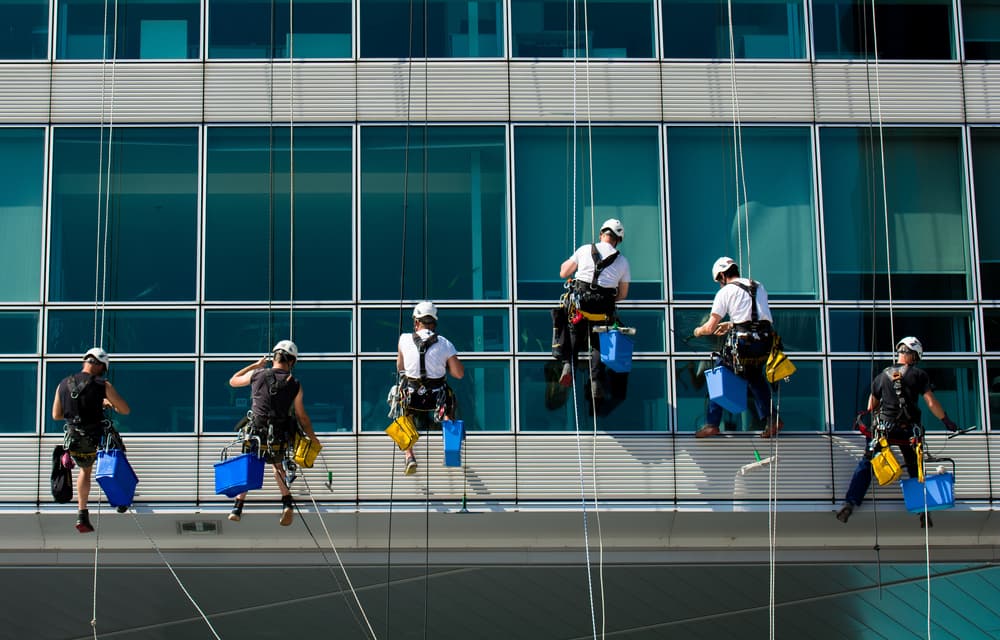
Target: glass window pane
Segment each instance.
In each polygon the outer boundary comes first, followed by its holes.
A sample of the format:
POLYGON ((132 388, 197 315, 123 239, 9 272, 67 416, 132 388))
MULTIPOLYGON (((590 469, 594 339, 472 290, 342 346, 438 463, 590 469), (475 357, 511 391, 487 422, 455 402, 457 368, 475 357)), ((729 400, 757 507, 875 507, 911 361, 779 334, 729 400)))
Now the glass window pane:
MULTIPOLYGON (((439 310, 438 332, 449 339, 456 347, 459 352, 506 352, 510 350, 509 342, 510 326, 508 309, 468 309, 448 308, 439 310)), ((362 352, 396 353, 400 333, 413 331, 412 308, 407 305, 402 311, 402 324, 400 329, 400 309, 365 309, 361 310, 362 352)))
POLYGON ((457 418, 464 420, 464 426, 467 431, 512 431, 511 405, 512 399, 511 365, 509 360, 496 361, 480 360, 463 360, 466 375, 461 379, 449 379, 449 384, 455 393, 457 402, 457 418))
POLYGON ((965 58, 973 60, 995 60, 1000 58, 1000 5, 994 0, 963 0, 960 4, 962 12, 962 24, 965 53, 965 58))
MULTIPOLYGON (((798 352, 818 352, 823 350, 821 346, 821 328, 820 311, 816 309, 772 309, 775 330, 780 334, 785 351, 789 353, 798 352)), ((702 309, 674 309, 674 349, 680 353, 721 351, 723 338, 719 337, 693 337, 693 329, 707 321, 709 314, 709 306, 702 309)))
POLYGON ((874 329, 874 346, 872 342, 873 324, 871 311, 849 310, 830 310, 830 340, 832 352, 869 352, 873 350, 885 353, 894 349, 895 341, 900 337, 912 335, 920 339, 926 353, 939 352, 974 352, 972 311, 894 311, 891 318, 888 312, 877 311, 874 329), (896 336, 891 335, 894 327, 896 336))
MULTIPOLYGON (((885 144, 886 190, 889 213, 892 299, 966 299, 971 297, 971 267, 961 131, 957 128, 887 128, 883 130, 885 144)), ((890 295, 886 273, 886 236, 877 132, 867 128, 825 128, 820 129, 820 142, 826 246, 835 249, 827 253, 829 296, 834 299, 887 299, 890 295)))
POLYGON ((431 299, 436 301, 460 299, 493 300, 508 298, 506 176, 505 132, 503 127, 392 127, 364 127, 361 131, 361 263, 367 265, 361 275, 361 298, 367 300, 431 299), (403 254, 406 259, 405 270, 402 266, 403 254))
POLYGON ((878 24, 878 59, 909 59, 928 60, 951 59, 955 58, 954 25, 951 2, 947 0, 876 0, 874 22, 871 5, 864 0, 813 0, 813 26, 816 57, 820 59, 853 59, 874 57, 874 41, 871 25, 878 24))
POLYGON ((211 127, 207 129, 206 224, 206 298, 213 300, 289 300, 290 249, 294 250, 295 300, 350 300, 352 296, 351 189, 351 129, 347 127, 296 127, 294 133, 294 202, 289 193, 289 127, 211 127), (294 205, 294 248, 288 242, 294 205), (235 259, 250 255, 253 259, 235 259))
POLYGON ((208 44, 208 57, 236 59, 271 58, 351 58, 351 26, 352 16, 350 0, 300 0, 293 3, 291 19, 294 25, 294 38, 289 35, 289 3, 285 0, 208 0, 209 23, 208 44))
POLYGON ((109 131, 95 128, 54 128, 53 133, 51 232, 49 294, 52 301, 140 301, 144 302, 190 300, 195 298, 197 255, 198 133, 196 128, 115 128, 113 132, 110 179, 106 160, 109 131), (105 215, 105 205, 110 205, 110 216, 105 215), (98 214, 103 222, 98 233, 98 214), (112 193, 104 193, 109 184, 112 193))
MULTIPOLYGON (((665 351, 665 313, 660 310, 638 309, 619 309, 622 324, 636 329, 634 351, 659 353, 665 351)), ((521 308, 518 312, 518 341, 517 348, 520 353, 551 353, 553 333, 552 328, 552 320, 549 309, 521 308)))
MULTIPOLYGON (((115 413, 113 417, 122 433, 194 433, 195 368, 193 362, 113 362, 109 372, 109 379, 120 394, 130 405, 131 413, 126 416, 115 413)), ((43 404, 45 411, 45 433, 62 433, 64 423, 54 421, 51 416, 51 406, 57 385, 65 377, 81 370, 79 361, 69 362, 49 362, 46 366, 45 394, 43 404)))
MULTIPOLYGON (((731 4, 732 16, 732 34, 736 58, 760 59, 805 58, 803 0, 733 0, 731 4)), ((730 58, 729 4, 723 0, 664 0, 663 11, 664 54, 666 58, 730 58)))
MULTIPOLYGON (((392 421, 387 417, 389 410, 389 406, 386 400, 389 390, 397 381, 396 360, 392 358, 379 360, 363 360, 360 364, 360 377, 361 397, 359 411, 359 419, 361 431, 383 431, 392 421)), ((387 449, 391 442, 386 435, 386 443, 387 449)))
POLYGON ((663 299, 663 239, 658 129, 654 127, 593 127, 589 135, 585 127, 577 128, 577 148, 576 215, 571 214, 574 202, 571 127, 515 127, 514 144, 515 197, 518 225, 528 231, 517 234, 518 298, 557 301, 563 292, 563 283, 559 278, 559 267, 580 244, 596 242, 596 232, 593 227, 611 217, 621 219, 625 229, 624 240, 620 248, 629 261, 632 279, 628 299, 663 299), (589 176, 592 162, 594 179, 592 189, 589 176), (588 138, 593 140, 593 154, 589 153, 588 138), (591 207, 591 192, 597 204, 591 207))
MULTIPOLYGON (((577 419, 582 431, 592 431, 593 419, 589 414, 585 400, 588 387, 586 368, 577 369, 576 382, 577 414, 574 413, 572 390, 561 387, 558 383, 561 365, 557 360, 522 360, 518 362, 519 380, 519 415, 521 431, 574 431, 577 419)), ((609 431, 666 431, 668 419, 666 362, 643 360, 633 362, 633 368, 627 379, 627 396, 619 405, 608 404, 610 412, 597 418, 597 429, 609 431)))
POLYGON ((233 388, 228 383, 231 376, 249 363, 244 361, 220 362, 207 360, 203 365, 202 398, 202 428, 205 433, 224 432, 232 433, 236 425, 251 408, 251 387, 233 388))
POLYGON ((1000 309, 983 309, 984 323, 984 337, 985 349, 988 351, 1000 351, 1000 309))
MULTIPOLYGON (((975 185, 974 198, 976 213, 979 251, 982 297, 986 299, 1000 299, 1000 245, 997 241, 1000 236, 1000 186, 996 178, 1000 173, 1000 129, 992 128, 970 128, 972 156, 972 167, 975 185)), ((1000 34, 996 37, 1000 44, 1000 34)))
POLYGON ((654 9, 652 0, 599 0, 577 1, 575 9, 575 35, 574 30, 574 8, 563 0, 511 0, 511 26, 514 57, 533 58, 560 58, 587 55, 598 58, 652 58, 654 38, 654 9))
POLYGON ((39 354, 39 313, 35 311, 25 311, 7 310, 0 313, 0 353, 11 354, 39 354))
POLYGON ((816 210, 814 200, 811 133, 808 127, 745 127, 741 130, 747 207, 735 180, 733 133, 732 127, 669 127, 667 137, 673 295, 675 299, 711 298, 719 288, 710 277, 711 264, 720 255, 729 255, 741 263, 741 274, 763 282, 771 299, 816 299, 818 295, 816 210), (723 231, 705 234, 707 229, 723 231))
POLYGON ((15 60, 45 59, 47 55, 48 33, 48 14, 49 4, 48 0, 4 0, 0 14, 0 33, 5 34, 0 40, 0 59, 15 60))
POLYGON ((40 298, 40 281, 42 234, 42 202, 44 190, 45 154, 44 130, 40 128, 0 128, 0 175, 4 175, 4 186, 0 193, 0 237, 18 240, 7 243, 0 257, 0 271, 5 275, 0 281, 0 302, 37 302, 40 298))
POLYGON ((991 431, 995 431, 1000 430, 1000 360, 987 360, 987 378, 989 386, 989 391, 988 395, 989 401, 990 427, 991 431))
POLYGON ((199 57, 200 5, 199 0, 118 0, 110 4, 91 0, 59 0, 56 54, 58 59, 194 59, 199 57), (119 32, 115 39, 115 24, 119 32))
MULTIPOLYGON (((975 361, 935 360, 922 360, 919 366, 926 371, 930 377, 935 396, 951 419, 961 426, 983 425, 980 404, 978 367, 975 361)), ((831 362, 835 428, 841 430, 851 430, 857 413, 867 406, 872 378, 892 363, 880 358, 878 361, 835 361, 831 362)), ((927 408, 922 398, 920 402, 921 418, 927 432, 944 431, 943 427, 927 408)))
POLYGON ((359 4, 361 58, 462 58, 499 57, 503 55, 503 5, 500 1, 452 0, 433 0, 417 3, 400 0, 361 0, 359 4))
MULTIPOLYGON (((289 337, 289 315, 287 309, 281 310, 276 309, 271 312, 244 310, 206 310, 205 315, 204 330, 205 352, 215 354, 232 354, 236 353, 261 354, 268 353, 277 341, 289 337)), ((295 310, 293 314, 294 324, 294 340, 301 353, 350 353, 352 349, 352 312, 348 310, 295 310)))
MULTIPOLYGON (((195 311, 183 311, 157 310, 153 311, 105 310, 103 339, 96 339, 111 355, 127 353, 154 354, 194 353, 196 349, 195 338, 195 311)), ((100 323, 100 311, 95 321, 95 310, 49 310, 47 330, 47 353, 81 355, 95 344, 94 334, 95 322, 100 323)))
POLYGON ((7 390, 8 396, 0 421, 0 433, 5 434, 37 433, 36 401, 37 395, 37 362, 2 362, 0 366, 0 385, 7 390))

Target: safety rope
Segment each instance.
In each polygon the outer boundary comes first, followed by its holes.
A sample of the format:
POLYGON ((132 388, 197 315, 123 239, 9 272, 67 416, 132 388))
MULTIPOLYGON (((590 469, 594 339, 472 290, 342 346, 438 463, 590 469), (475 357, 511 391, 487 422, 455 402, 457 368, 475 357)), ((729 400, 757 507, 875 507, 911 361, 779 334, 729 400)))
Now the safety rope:
POLYGON ((727 0, 728 32, 729 43, 731 95, 733 104, 732 115, 733 126, 734 164, 736 187, 736 212, 738 251, 739 263, 746 265, 745 277, 752 278, 749 235, 750 231, 748 213, 749 201, 746 183, 742 139, 742 128, 740 108, 736 77, 736 69, 735 46, 732 0, 727 0), (740 201, 741 191, 743 200, 743 222, 740 221, 740 201), (743 259, 744 231, 746 235, 746 263, 743 259))
POLYGON ((289 340, 294 340, 294 278, 295 212, 295 184, 294 131, 294 58, 294 0, 289 0, 289 90, 289 234, 289 340))
POLYGON ((97 592, 98 570, 98 562, 100 538, 100 521, 102 500, 100 492, 98 492, 97 513, 95 533, 95 543, 93 569, 92 592, 93 596, 92 609, 92 617, 90 621, 94 640, 98 639, 97 630, 97 592))

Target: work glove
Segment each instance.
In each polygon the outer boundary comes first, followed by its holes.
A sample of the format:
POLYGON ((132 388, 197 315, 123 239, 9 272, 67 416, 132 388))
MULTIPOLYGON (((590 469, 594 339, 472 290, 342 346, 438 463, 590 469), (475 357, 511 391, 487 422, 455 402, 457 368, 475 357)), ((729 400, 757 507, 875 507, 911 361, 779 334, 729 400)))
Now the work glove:
POLYGON ((854 426, 859 432, 867 438, 870 437, 870 433, 868 427, 862 419, 866 415, 869 413, 866 409, 865 411, 859 411, 856 415, 854 426))
POLYGON ((946 416, 941 419, 942 424, 944 425, 947 430, 953 432, 958 431, 958 425, 947 416, 946 416))

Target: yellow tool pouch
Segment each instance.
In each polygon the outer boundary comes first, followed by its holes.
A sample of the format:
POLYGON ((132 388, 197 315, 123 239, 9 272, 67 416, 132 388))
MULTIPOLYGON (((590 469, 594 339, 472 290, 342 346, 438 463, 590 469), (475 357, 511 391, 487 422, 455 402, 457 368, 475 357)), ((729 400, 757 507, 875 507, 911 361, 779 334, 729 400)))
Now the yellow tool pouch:
POLYGON ((317 440, 313 440, 302 434, 296 434, 295 438, 293 459, 298 466, 305 468, 312 468, 318 455, 322 448, 322 444, 317 440))
POLYGON ((886 438, 879 438, 879 450, 872 458, 871 463, 874 474, 880 486, 884 486, 900 479, 902 472, 901 466, 892 452, 886 438))
POLYGON ((789 377, 795 373, 797 369, 791 361, 779 347, 779 340, 776 338, 772 349, 765 365, 765 372, 767 380, 772 384, 789 377))
POLYGON ((609 318, 606 314, 600 313, 592 313, 580 310, 578 310, 581 316, 590 321, 595 322, 600 322, 605 321, 609 318))
POLYGON ((410 416, 400 416, 393 421, 385 431, 397 444, 400 450, 404 451, 412 447, 414 443, 418 440, 419 435, 410 416))

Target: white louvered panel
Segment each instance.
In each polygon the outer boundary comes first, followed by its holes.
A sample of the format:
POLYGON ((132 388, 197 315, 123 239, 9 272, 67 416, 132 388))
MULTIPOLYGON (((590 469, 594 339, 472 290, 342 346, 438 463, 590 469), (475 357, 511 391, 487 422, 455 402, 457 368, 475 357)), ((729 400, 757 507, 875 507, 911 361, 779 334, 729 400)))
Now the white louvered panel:
POLYGON ((548 62, 510 62, 510 87, 511 119, 517 121, 572 121, 574 115, 573 92, 575 68, 576 80, 576 117, 580 122, 589 119, 605 121, 660 121, 662 116, 659 90, 658 64, 653 62, 590 61, 589 66, 582 61, 575 64, 570 61, 548 62), (588 100, 588 74, 589 78, 589 105, 588 100))
POLYGON ((388 500, 391 494, 394 500, 425 500, 428 481, 431 500, 460 500, 465 489, 470 500, 508 500, 514 498, 514 449, 513 436, 502 436, 469 434, 463 447, 463 467, 444 467, 442 437, 436 434, 422 436, 414 448, 419 466, 416 475, 403 476, 403 457, 388 436, 363 436, 359 438, 359 495, 361 500, 388 500))
MULTIPOLYGON (((600 499, 647 499, 656 500, 673 499, 671 448, 670 439, 664 435, 615 437, 602 435, 597 438, 597 486, 600 499)), ((532 436, 521 436, 518 441, 518 498, 527 500, 536 499, 579 500, 581 496, 580 458, 582 453, 584 490, 588 498, 593 498, 594 469, 593 436, 581 436, 579 455, 576 436, 532 436)))
POLYGON ((136 122, 198 122, 201 118, 201 64, 196 62, 172 63, 139 63, 119 62, 114 67, 97 63, 77 64, 55 64, 53 79, 53 122, 99 122, 102 116, 101 102, 104 98, 104 119, 115 123, 136 122))
MULTIPOLYGON (((135 499, 137 503, 164 501, 192 502, 195 498, 197 482, 195 459, 197 448, 196 436, 144 437, 135 435, 123 434, 127 450, 127 458, 140 482, 137 486, 135 499)), ((92 502, 97 496, 98 488, 96 483, 91 496, 92 502)))
POLYGON ((51 454, 55 445, 62 443, 62 438, 45 438, 40 445, 38 436, 30 437, 4 437, 2 443, 6 452, 4 463, 3 480, 0 484, 0 502, 34 502, 39 499, 43 502, 53 503, 48 483, 51 466, 51 454))
MULTIPOLYGON (((741 122, 812 122, 813 108, 810 70, 807 63, 757 63, 737 62, 735 72, 741 122)), ((729 62, 706 62, 702 63, 665 63, 662 67, 664 121, 732 122, 734 110, 731 68, 729 62)))
MULTIPOLYGON (((739 472, 743 466, 755 462, 754 449, 764 458, 771 456, 771 442, 757 437, 738 437, 678 440, 676 457, 677 497, 682 500, 767 500, 769 488, 769 469, 765 466, 742 476, 739 472)), ((811 438, 782 438, 777 441, 778 462, 776 487, 778 499, 829 500, 831 495, 829 463, 830 455, 826 440, 811 438)))
POLYGON ((815 69, 817 122, 864 122, 877 121, 881 104, 882 122, 962 122, 963 116, 961 70, 957 64, 879 64, 877 82, 875 64, 866 65, 862 62, 849 63, 819 63, 815 69))
POLYGON ((47 123, 49 115, 49 66, 40 64, 2 64, 0 68, 0 101, 0 123, 47 123))
POLYGON ((1000 65, 992 64, 975 64, 971 63, 965 65, 964 76, 966 95, 967 120, 971 122, 986 123, 993 123, 1000 122, 1000 65))
POLYGON ((287 65, 275 64, 273 70, 267 63, 257 62, 209 62, 205 68, 205 89, 204 106, 206 122, 267 122, 271 115, 271 82, 273 77, 276 83, 283 67, 287 87, 287 65))
POLYGON ((288 63, 277 63, 274 68, 274 102, 273 106, 274 120, 279 123, 288 121, 290 109, 290 82, 294 81, 294 122, 339 121, 353 122, 356 118, 356 97, 355 64, 350 61, 316 63, 295 63, 292 72, 295 76, 290 79, 288 63))

